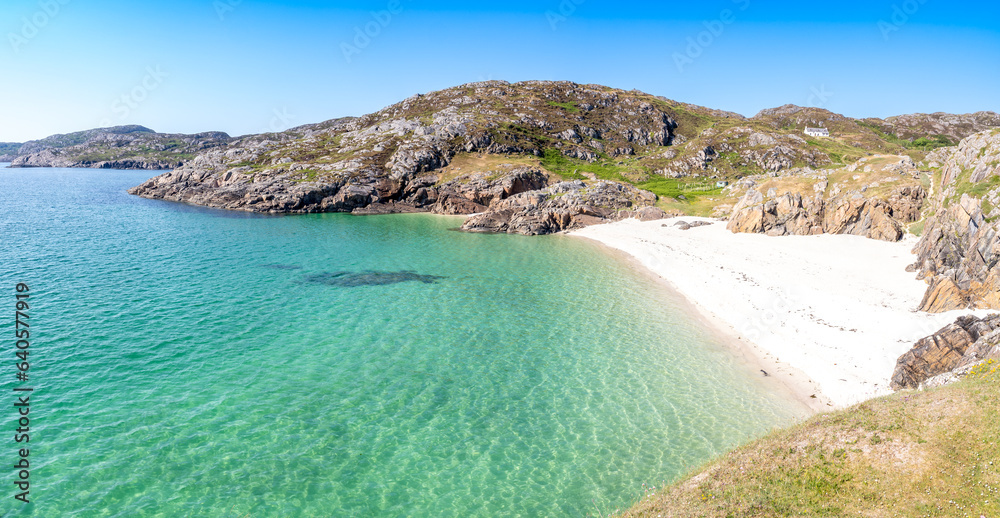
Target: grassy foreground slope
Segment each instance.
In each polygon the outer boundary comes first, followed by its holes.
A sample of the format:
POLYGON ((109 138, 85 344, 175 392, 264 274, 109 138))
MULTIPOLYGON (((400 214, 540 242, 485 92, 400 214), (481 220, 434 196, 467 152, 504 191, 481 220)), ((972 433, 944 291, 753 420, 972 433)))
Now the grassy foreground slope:
POLYGON ((953 385, 921 392, 902 392, 863 403, 842 411, 819 415, 791 428, 775 432, 709 463, 692 475, 660 491, 652 491, 621 517, 745 517, 799 516, 934 517, 945 516, 1000 517, 1000 369, 995 362, 978 366, 967 378, 953 385))

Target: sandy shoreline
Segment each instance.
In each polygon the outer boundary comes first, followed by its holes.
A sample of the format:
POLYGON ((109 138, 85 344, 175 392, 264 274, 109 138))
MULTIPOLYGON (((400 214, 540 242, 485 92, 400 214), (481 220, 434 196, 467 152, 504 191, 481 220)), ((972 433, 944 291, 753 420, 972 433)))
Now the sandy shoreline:
POLYGON ((913 262, 913 238, 894 243, 841 235, 771 237, 754 234, 734 234, 725 229, 725 223, 703 218, 687 217, 648 222, 630 220, 588 227, 570 234, 588 238, 625 253, 685 297, 747 361, 770 374, 765 380, 817 411, 839 408, 890 392, 889 381, 897 359, 917 340, 932 333, 970 310, 931 315, 915 311, 927 286, 904 268, 913 262), (707 221, 712 225, 682 230, 674 225, 679 221, 707 221))

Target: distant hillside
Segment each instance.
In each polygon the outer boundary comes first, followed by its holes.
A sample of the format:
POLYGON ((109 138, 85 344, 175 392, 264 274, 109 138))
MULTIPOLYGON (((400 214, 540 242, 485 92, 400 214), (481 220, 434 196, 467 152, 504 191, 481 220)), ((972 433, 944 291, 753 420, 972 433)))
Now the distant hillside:
POLYGON ((19 145, 15 150, 8 150, 8 158, 11 162, 11 167, 83 167, 129 169, 168 169, 177 167, 194 157, 196 153, 227 143, 232 140, 227 134, 220 132, 210 132, 191 135, 177 134, 161 134, 142 126, 131 125, 94 129, 73 133, 55 135, 19 145))
POLYGON ((22 144, 18 143, 12 143, 0 142, 0 162, 8 162, 14 158, 14 153, 20 148, 22 144))
POLYGON ((983 111, 970 114, 963 114, 959 115, 943 113, 902 115, 888 118, 884 120, 876 119, 865 119, 866 123, 871 123, 887 135, 912 142, 922 139, 929 141, 935 141, 949 145, 957 145, 959 141, 971 135, 991 128, 1000 127, 1000 114, 988 111, 983 111))

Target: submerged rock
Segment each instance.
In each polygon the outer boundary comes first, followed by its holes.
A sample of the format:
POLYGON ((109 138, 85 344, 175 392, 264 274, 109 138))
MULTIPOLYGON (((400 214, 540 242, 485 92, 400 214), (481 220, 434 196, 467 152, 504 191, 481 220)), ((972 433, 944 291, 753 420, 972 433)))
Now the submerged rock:
POLYGON ((279 270, 301 270, 303 267, 295 265, 275 264, 265 264, 260 267, 265 268, 279 270))
POLYGON ((306 283, 342 287, 381 286, 406 282, 419 282, 427 284, 432 284, 445 277, 417 273, 412 271, 405 270, 392 272, 387 271, 337 272, 328 272, 307 275, 301 280, 306 283))

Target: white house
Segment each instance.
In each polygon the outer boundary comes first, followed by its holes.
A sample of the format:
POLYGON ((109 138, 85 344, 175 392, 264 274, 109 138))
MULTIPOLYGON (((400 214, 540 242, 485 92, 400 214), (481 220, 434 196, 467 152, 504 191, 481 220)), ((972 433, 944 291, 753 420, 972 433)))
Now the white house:
POLYGON ((809 136, 820 137, 830 137, 830 133, 828 129, 824 128, 815 128, 805 127, 805 134, 809 136))

